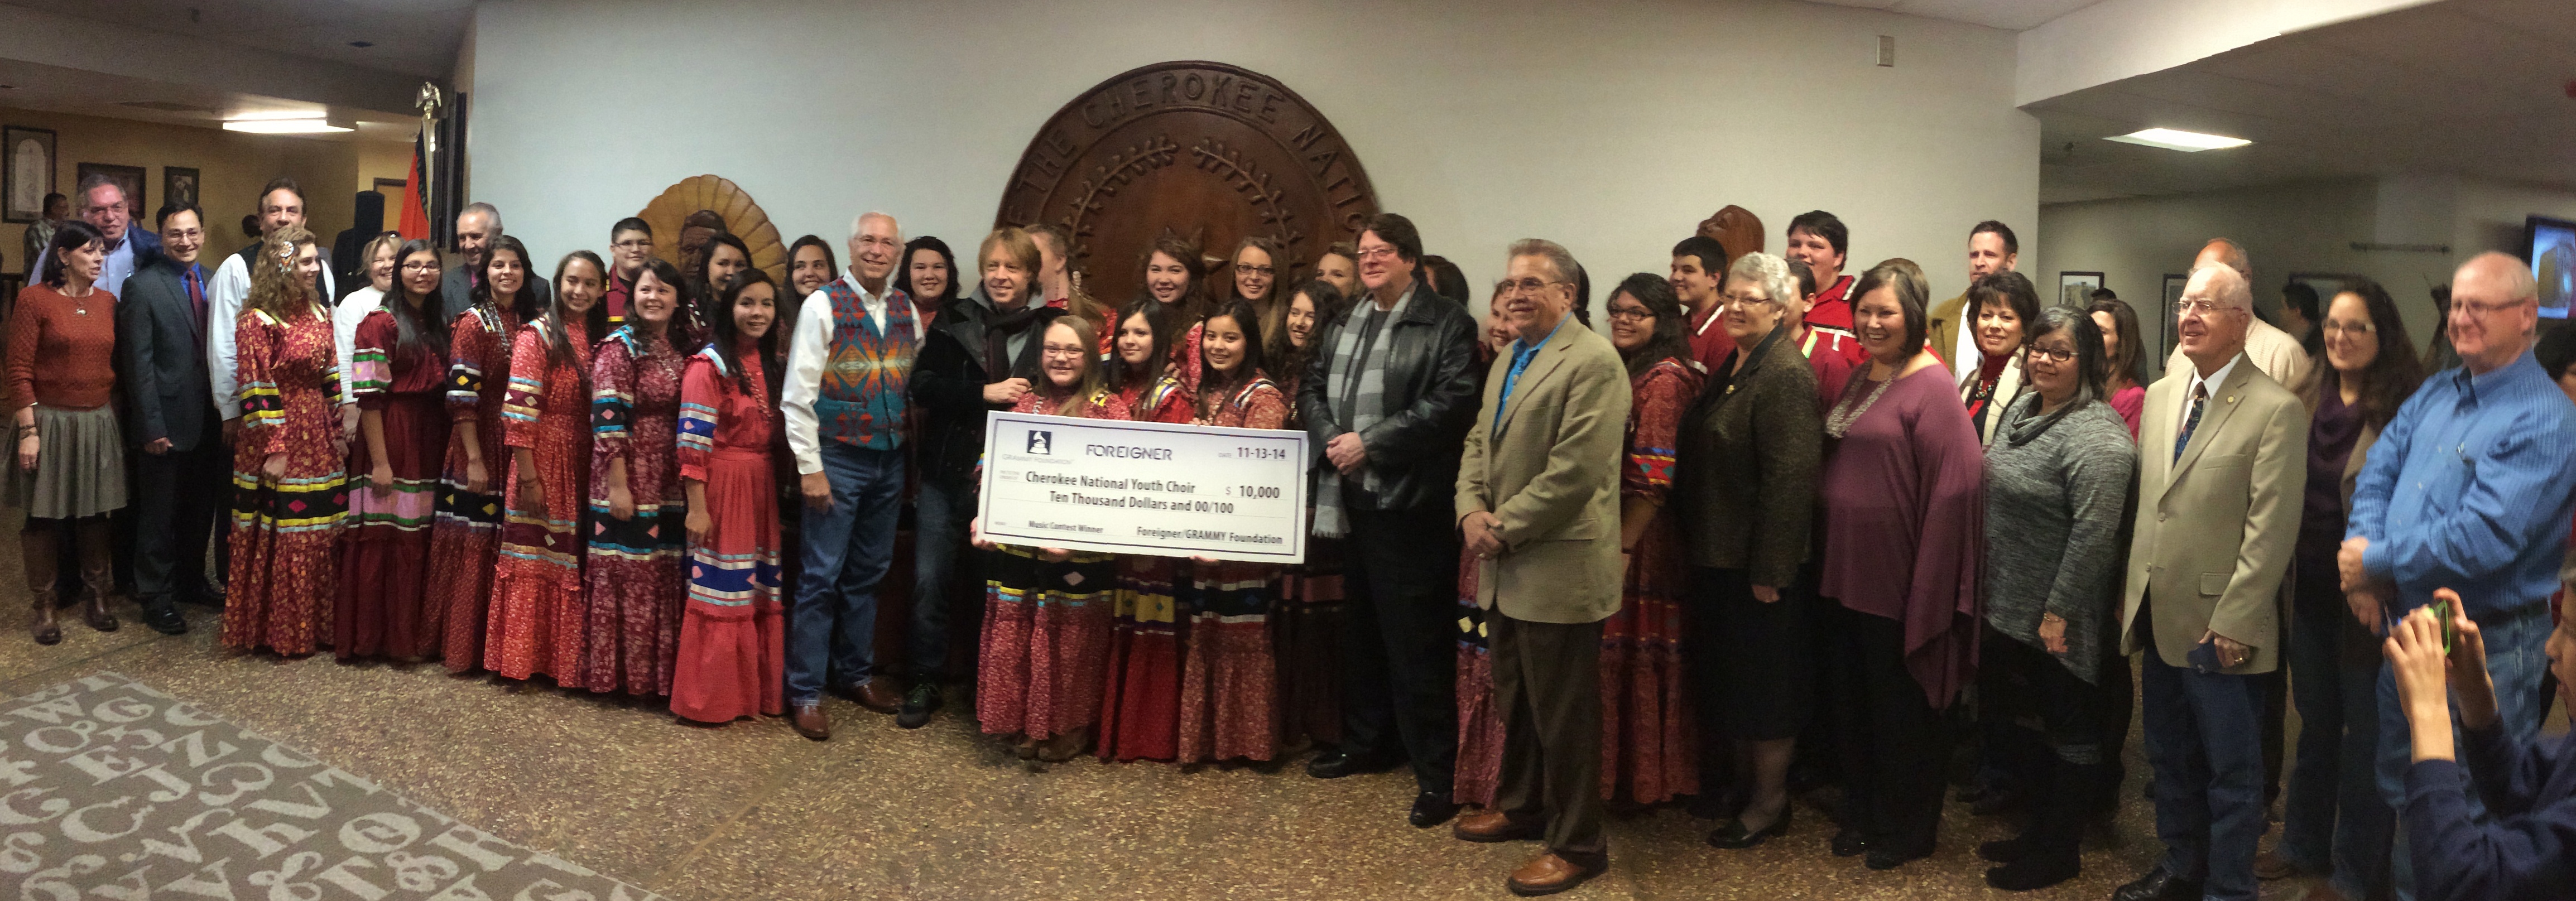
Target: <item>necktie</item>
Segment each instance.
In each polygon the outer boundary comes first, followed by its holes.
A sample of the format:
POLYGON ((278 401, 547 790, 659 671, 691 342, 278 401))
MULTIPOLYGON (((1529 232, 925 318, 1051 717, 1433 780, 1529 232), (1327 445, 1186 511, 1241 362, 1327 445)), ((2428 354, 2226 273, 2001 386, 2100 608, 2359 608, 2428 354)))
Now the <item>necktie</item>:
POLYGON ((2174 456, 2177 460, 2187 446, 2203 413, 2204 405, 2207 395, 2205 383, 2195 385, 2190 406, 2185 420, 2177 435, 2173 452, 2174 456))
POLYGON ((206 330, 208 310, 202 286, 193 267, 185 275, 183 279, 188 290, 193 310, 194 319, 198 332, 202 333, 206 330))

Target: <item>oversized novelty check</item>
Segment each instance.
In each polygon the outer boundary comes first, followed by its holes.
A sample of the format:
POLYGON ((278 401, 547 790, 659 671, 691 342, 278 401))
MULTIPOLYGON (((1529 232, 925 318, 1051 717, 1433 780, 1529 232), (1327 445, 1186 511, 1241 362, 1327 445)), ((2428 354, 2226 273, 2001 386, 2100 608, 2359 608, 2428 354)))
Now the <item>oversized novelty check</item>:
POLYGON ((979 511, 984 537, 999 543, 1111 553, 1133 553, 1281 563, 1302 563, 1305 543, 1307 436, 1304 432, 1096 420, 991 411, 988 415, 979 511))

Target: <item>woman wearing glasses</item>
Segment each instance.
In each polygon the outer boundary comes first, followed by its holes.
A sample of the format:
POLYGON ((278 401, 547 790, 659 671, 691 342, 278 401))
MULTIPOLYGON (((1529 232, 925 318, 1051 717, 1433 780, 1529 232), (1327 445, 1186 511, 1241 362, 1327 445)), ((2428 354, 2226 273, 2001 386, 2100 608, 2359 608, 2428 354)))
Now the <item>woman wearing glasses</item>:
POLYGON ((1229 301, 1240 300, 1251 304, 1258 318, 1257 327, 1266 339, 1265 358, 1276 361, 1284 358, 1280 354, 1285 335, 1284 321, 1287 313, 1284 280, 1278 268, 1285 257, 1275 239, 1259 236, 1248 236, 1240 241, 1229 260, 1230 282, 1228 295, 1217 306, 1225 306, 1229 301))
POLYGON ((1631 800, 1649 804, 1701 791, 1689 691, 1685 689, 1682 596, 1689 568, 1676 510, 1670 512, 1682 416, 1700 394, 1706 377, 1694 359, 1685 333, 1687 317, 1667 278, 1636 272, 1611 293, 1606 308, 1611 341, 1623 357, 1631 381, 1632 401, 1621 481, 1620 539, 1626 566, 1621 610, 1605 621, 1600 666, 1606 714, 1601 760, 1613 790, 1624 780, 1631 800))
MULTIPOLYGON (((402 243, 370 265, 371 277, 380 268, 399 273, 390 296, 378 297, 353 332, 346 387, 362 420, 349 472, 362 478, 349 494, 350 529, 340 552, 341 583, 333 618, 333 648, 342 659, 378 654, 410 660, 434 652, 443 641, 437 611, 426 603, 432 520, 439 474, 451 427, 445 403, 451 328, 439 309, 439 254, 431 241, 402 243)), ((374 285, 346 297, 343 306, 365 302, 374 285)))
POLYGON ((2078 845, 2087 812, 2120 748, 2104 742, 2092 701, 2107 646, 2115 639, 2120 530, 2137 454, 2125 424, 2104 400, 2101 330, 2087 312, 2052 306, 2033 321, 2023 369, 2031 388, 1999 411, 1996 437, 1985 452, 1986 622, 1980 672, 1982 719, 2029 713, 2044 726, 2048 754, 2023 766, 2031 817, 2020 837, 1982 844, 1979 855, 2002 864, 1985 873, 1991 887, 2016 891, 2052 886, 2078 875, 2078 845))

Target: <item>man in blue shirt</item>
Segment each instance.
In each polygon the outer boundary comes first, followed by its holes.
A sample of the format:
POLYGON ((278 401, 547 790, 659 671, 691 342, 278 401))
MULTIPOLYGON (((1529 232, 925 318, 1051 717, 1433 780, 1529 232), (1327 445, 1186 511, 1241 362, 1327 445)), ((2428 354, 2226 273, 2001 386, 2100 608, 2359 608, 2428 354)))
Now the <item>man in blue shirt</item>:
POLYGON ((82 218, 98 229, 105 240, 107 254, 96 286, 122 298, 125 281, 140 268, 156 261, 161 252, 160 240, 153 233, 134 227, 127 197, 121 186, 101 174, 84 179, 80 189, 82 218))
MULTIPOLYGON (((2357 481, 2347 535, 2338 559, 2340 579, 2356 615, 2377 632, 2445 587, 2468 599, 2466 612, 2484 636, 2498 709, 2513 740, 2528 742, 2540 719, 2545 643, 2551 627, 2546 601, 2558 586, 2558 569, 2576 495, 2576 408, 2531 353, 2538 315, 2536 281, 2520 259, 2492 251, 2469 260, 2455 274, 2446 326, 2463 365, 2429 377, 2383 430, 2357 481)), ((2393 807, 2403 808, 2411 752, 2404 711, 2388 668, 2380 676, 2381 728, 2377 777, 2381 793, 2393 807)), ((2392 881, 2401 897, 2412 898, 2408 854, 2402 848, 2392 855, 2392 881)))

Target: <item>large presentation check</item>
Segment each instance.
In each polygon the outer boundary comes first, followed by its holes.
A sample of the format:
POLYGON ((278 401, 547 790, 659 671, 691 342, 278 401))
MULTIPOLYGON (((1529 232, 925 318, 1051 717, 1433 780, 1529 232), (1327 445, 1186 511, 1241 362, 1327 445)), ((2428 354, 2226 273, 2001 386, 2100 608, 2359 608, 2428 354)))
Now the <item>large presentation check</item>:
POLYGON ((999 543, 1113 553, 1135 553, 1281 563, 1302 563, 1305 543, 1307 436, 1304 432, 1096 420, 991 411, 988 415, 979 513, 985 538, 999 543))

